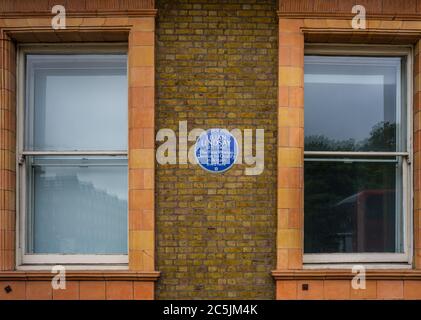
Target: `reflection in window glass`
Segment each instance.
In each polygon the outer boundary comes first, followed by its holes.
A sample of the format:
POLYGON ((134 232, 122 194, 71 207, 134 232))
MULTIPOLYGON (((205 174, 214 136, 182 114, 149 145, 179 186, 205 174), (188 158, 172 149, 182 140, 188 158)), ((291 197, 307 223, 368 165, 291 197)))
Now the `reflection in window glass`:
POLYGON ((27 82, 28 92, 27 99, 25 149, 30 150, 41 150, 45 151, 60 150, 127 150, 127 106, 128 100, 126 55, 27 55, 27 82))
POLYGON ((396 171, 402 169, 393 160, 389 162, 355 162, 351 163, 337 162, 317 162, 307 161, 305 165, 305 253, 345 253, 368 252, 401 252, 401 244, 395 233, 397 216, 397 192, 401 187, 396 179, 396 171))
POLYGON ((127 112, 127 54, 80 54, 60 55, 28 54, 26 58, 26 90, 24 147, 25 157, 24 169, 26 177, 25 191, 26 201, 26 223, 25 254, 39 254, 126 255, 128 251, 128 202, 127 133, 128 129, 127 112))
POLYGON ((127 159, 112 159, 90 158, 85 159, 54 157, 30 157, 27 162, 31 173, 28 177, 28 182, 34 186, 33 193, 29 200, 32 214, 27 217, 32 236, 28 238, 28 249, 29 253, 47 254, 126 254, 127 247, 127 159))
POLYGON ((305 156, 304 173, 305 253, 394 253, 403 252, 403 172, 404 157, 396 152, 406 152, 406 134, 404 104, 402 92, 405 66, 404 58, 397 57, 359 57, 305 56, 305 152, 312 151, 305 156))
POLYGON ((401 58, 342 57, 306 56, 305 61, 305 147, 307 151, 397 151, 397 141, 399 137, 397 128, 399 112, 401 58))

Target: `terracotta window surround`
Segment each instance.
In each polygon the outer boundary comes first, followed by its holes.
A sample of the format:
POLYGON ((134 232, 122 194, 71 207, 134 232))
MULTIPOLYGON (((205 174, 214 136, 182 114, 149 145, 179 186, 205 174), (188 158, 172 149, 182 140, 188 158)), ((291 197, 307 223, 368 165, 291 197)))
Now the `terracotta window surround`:
MULTIPOLYGON (((155 233, 154 176, 154 110, 155 106, 154 59, 155 20, 156 12, 153 1, 146 0, 138 2, 143 6, 132 10, 104 9, 71 11, 66 18, 66 30, 52 30, 51 25, 52 14, 45 9, 41 12, 5 11, 0 14, 0 178, 0 240, 0 279, 0 285, 14 283, 19 289, 23 284, 25 293, 17 298, 27 298, 32 293, 30 283, 35 284, 35 291, 47 284, 51 278, 51 274, 34 271, 16 271, 15 243, 16 231, 16 211, 16 81, 16 46, 21 43, 57 43, 88 42, 92 43, 115 42, 128 42, 129 120, 129 213, 129 253, 129 262, 128 271, 90 271, 82 272, 70 271, 66 273, 67 280, 77 283, 80 293, 77 297, 83 299, 81 288, 86 284, 93 282, 105 288, 102 292, 117 281, 124 281, 122 288, 127 287, 126 299, 135 298, 154 299, 154 282, 159 278, 159 272, 155 270, 155 233)), ((85 294, 91 294, 93 289, 85 294)))
POLYGON ((421 176, 420 139, 420 115, 421 105, 419 96, 421 91, 420 72, 420 57, 421 21, 419 15, 403 14, 398 18, 396 14, 379 12, 368 15, 366 30, 353 30, 351 24, 353 15, 339 10, 324 12, 320 9, 309 13, 304 10, 306 4, 310 5, 311 1, 283 1, 279 13, 279 64, 278 127, 278 214, 277 241, 277 269, 272 273, 277 283, 277 299, 329 299, 337 297, 345 299, 389 299, 421 298, 421 290, 417 289, 421 280, 421 246, 420 229, 421 189, 419 185, 421 176), (413 192, 414 196, 413 211, 413 269, 399 269, 367 270, 367 278, 370 288, 359 293, 351 288, 351 280, 354 275, 351 270, 303 269, 304 193, 304 67, 304 43, 367 44, 388 44, 411 45, 414 49, 413 108, 413 192), (310 292, 304 292, 300 286, 304 283, 310 284, 310 292), (293 3, 300 7, 295 8, 293 3))

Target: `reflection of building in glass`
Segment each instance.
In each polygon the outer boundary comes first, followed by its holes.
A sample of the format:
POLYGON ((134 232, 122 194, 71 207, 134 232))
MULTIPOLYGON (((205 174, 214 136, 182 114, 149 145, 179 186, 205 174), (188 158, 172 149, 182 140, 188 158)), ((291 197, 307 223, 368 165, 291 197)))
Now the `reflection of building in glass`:
POLYGON ((41 173, 36 174, 35 189, 35 208, 34 226, 35 230, 34 249, 35 253, 105 253, 127 253, 127 200, 123 200, 103 190, 96 189, 92 183, 78 180, 77 175, 56 175, 52 177, 46 177, 41 173))
POLYGON ((395 248, 396 244, 395 239, 395 190, 367 189, 347 197, 340 201, 315 212, 312 216, 307 218, 308 225, 319 225, 328 226, 328 228, 320 228, 316 238, 320 249, 320 244, 323 244, 326 252, 395 252, 395 248))
POLYGON ((336 204, 332 209, 332 216, 329 218, 335 220, 332 222, 342 227, 342 231, 332 235, 338 244, 339 252, 395 252, 395 190, 364 190, 345 199, 336 204))

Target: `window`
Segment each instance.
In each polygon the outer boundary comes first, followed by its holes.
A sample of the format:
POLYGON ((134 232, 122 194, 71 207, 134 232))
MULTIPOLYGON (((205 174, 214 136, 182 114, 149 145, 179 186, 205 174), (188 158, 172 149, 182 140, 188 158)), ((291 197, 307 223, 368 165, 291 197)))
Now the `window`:
POLYGON ((349 48, 342 51, 328 51, 308 50, 305 57, 305 118, 304 213, 304 263, 393 262, 409 262, 409 252, 410 234, 409 230, 410 194, 410 132, 407 91, 410 87, 408 77, 411 63, 408 49, 382 52, 359 51, 354 53, 349 48))
POLYGON ((20 133, 20 198, 21 226, 20 249, 22 253, 21 264, 128 264, 128 210, 127 125, 128 121, 127 57, 126 52, 102 51, 88 54, 86 49, 80 53, 56 48, 47 52, 40 50, 22 49, 20 66, 24 75, 24 91, 20 118, 22 129, 20 133))

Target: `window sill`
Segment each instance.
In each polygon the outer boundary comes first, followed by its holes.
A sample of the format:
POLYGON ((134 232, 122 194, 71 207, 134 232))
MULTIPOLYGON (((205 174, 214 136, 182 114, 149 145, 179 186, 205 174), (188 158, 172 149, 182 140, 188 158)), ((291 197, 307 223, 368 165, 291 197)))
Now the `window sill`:
POLYGON ((405 263, 351 263, 353 264, 347 263, 337 263, 339 264, 329 263, 314 264, 308 263, 310 264, 304 264, 303 267, 304 270, 344 270, 351 270, 355 266, 361 266, 368 270, 408 270, 412 269, 412 265, 405 263))
MULTIPOLYGON (((71 281, 71 280, 76 281, 157 281, 160 275, 159 271, 142 272, 138 271, 68 271, 66 274, 66 280, 71 281)), ((0 281, 50 281, 57 274, 46 271, 0 271, 0 281)))
MULTIPOLYGON (((275 280, 350 280, 354 278, 356 274, 349 269, 330 269, 318 270, 305 269, 301 270, 275 270, 271 272, 275 280)), ((421 270, 405 269, 386 269, 382 270, 376 269, 378 270, 366 270, 366 279, 371 280, 421 280, 421 270)))
POLYGON ((110 271, 121 271, 119 272, 129 271, 129 267, 128 264, 75 264, 57 263, 55 264, 23 264, 16 267, 16 271, 23 271, 30 272, 35 271, 35 272, 39 271, 50 272, 54 266, 60 265, 64 267, 68 271, 76 271, 74 272, 83 271, 103 272, 110 271))

